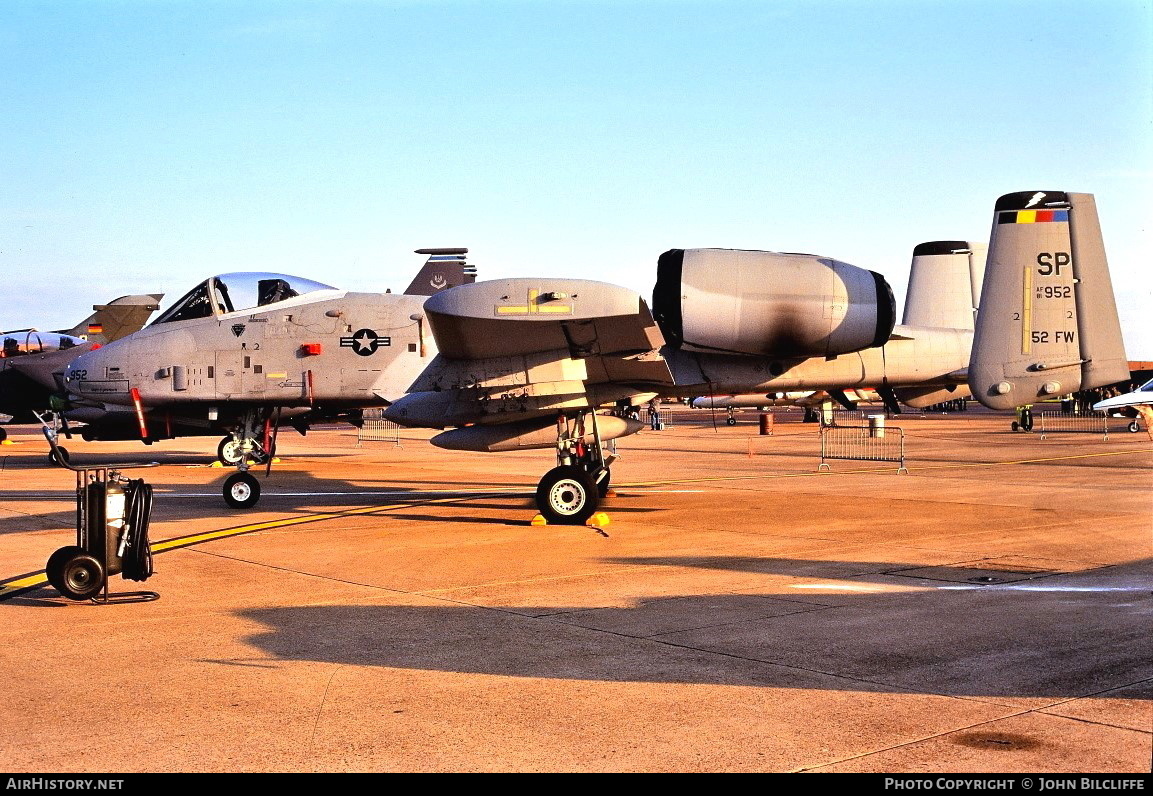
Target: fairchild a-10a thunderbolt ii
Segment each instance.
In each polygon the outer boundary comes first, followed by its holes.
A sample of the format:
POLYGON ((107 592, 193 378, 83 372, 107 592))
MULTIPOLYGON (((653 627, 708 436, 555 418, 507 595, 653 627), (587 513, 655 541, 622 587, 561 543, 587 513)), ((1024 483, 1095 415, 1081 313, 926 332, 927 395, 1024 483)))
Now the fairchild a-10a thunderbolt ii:
POLYGON ((640 430, 638 420, 598 413, 604 408, 645 402, 655 395, 670 397, 816 389, 901 388, 909 399, 933 403, 959 396, 941 385, 962 382, 986 407, 1011 408, 1126 378, 1128 371, 1093 196, 1057 192, 1024 192, 1005 195, 997 201, 980 299, 975 330, 896 327, 894 298, 881 275, 832 259, 810 255, 707 249, 668 251, 659 258, 652 310, 635 292, 607 283, 561 278, 511 279, 476 283, 432 296, 423 307, 439 352, 408 393, 385 410, 385 416, 401 424, 446 429, 431 441, 442 448, 478 451, 554 448, 558 463, 539 481, 536 507, 549 522, 576 524, 591 516, 608 487, 610 460, 601 443, 640 430))
POLYGON ((239 467, 224 483, 224 499, 235 508, 254 505, 259 498, 260 484, 248 471, 250 465, 271 461, 278 426, 285 423, 304 433, 311 423, 343 418, 356 420, 356 409, 380 406, 401 395, 428 363, 433 353, 422 310, 423 301, 435 292, 475 281, 475 269, 466 263, 466 249, 420 249, 429 259, 404 294, 350 292, 300 277, 265 273, 234 273, 211 277, 192 289, 141 331, 78 357, 69 364, 63 378, 71 403, 66 416, 86 424, 83 435, 90 439, 139 438, 146 442, 190 435, 225 434, 219 445, 220 458, 239 467))

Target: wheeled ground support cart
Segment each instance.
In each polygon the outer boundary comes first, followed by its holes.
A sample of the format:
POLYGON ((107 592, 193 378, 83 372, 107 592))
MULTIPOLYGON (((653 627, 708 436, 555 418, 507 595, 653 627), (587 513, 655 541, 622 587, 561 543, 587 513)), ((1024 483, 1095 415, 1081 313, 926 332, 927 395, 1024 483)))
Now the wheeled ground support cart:
POLYGON ((51 454, 57 464, 76 472, 76 544, 57 549, 48 559, 46 573, 49 583, 65 597, 74 600, 90 600, 101 604, 157 600, 160 595, 151 591, 137 591, 109 594, 108 578, 119 573, 126 579, 143 581, 152 575, 151 551, 147 533, 152 504, 152 487, 142 480, 123 477, 120 470, 154 467, 157 463, 86 467, 73 467, 59 451, 54 430, 45 424, 44 433, 51 447, 51 454))

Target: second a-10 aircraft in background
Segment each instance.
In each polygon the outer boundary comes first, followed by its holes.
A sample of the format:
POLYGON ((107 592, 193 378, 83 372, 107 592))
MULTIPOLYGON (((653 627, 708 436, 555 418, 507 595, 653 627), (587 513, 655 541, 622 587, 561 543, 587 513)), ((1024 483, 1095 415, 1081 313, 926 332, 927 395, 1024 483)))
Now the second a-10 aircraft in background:
POLYGON ((445 429, 431 441, 442 448, 475 451, 552 448, 557 462, 537 484, 536 507, 552 523, 579 524, 593 514, 608 487, 612 457, 603 444, 644 427, 625 413, 604 411, 644 403, 655 396, 682 397, 726 393, 874 388, 888 401, 924 406, 971 392, 988 407, 1009 408, 1123 379, 1129 376, 1092 195, 1025 191, 998 199, 979 303, 979 251, 961 241, 923 244, 918 256, 953 268, 948 279, 925 269, 926 291, 948 284, 957 288, 957 306, 947 311, 928 301, 898 326, 892 290, 881 275, 834 259, 812 255, 714 249, 672 249, 659 257, 652 309, 636 292, 606 283, 553 277, 475 282, 419 299, 339 292, 323 285, 260 279, 250 301, 218 293, 223 279, 210 279, 139 334, 76 359, 64 377, 70 394, 103 411, 132 405, 141 435, 163 435, 173 421, 227 427, 242 453, 240 470, 225 482, 225 499, 233 506, 253 505, 260 485, 246 470, 253 452, 268 449, 279 422, 292 415, 302 423, 352 407, 386 406, 385 416, 400 424, 445 429))
POLYGON ((70 402, 66 417, 85 424, 82 433, 86 439, 141 439, 146 443, 183 436, 224 434, 217 451, 222 460, 239 468, 224 484, 224 498, 234 507, 252 506, 259 498, 260 484, 248 471, 249 465, 270 462, 278 428, 287 424, 304 433, 311 423, 340 419, 356 420, 356 409, 379 406, 402 395, 432 357, 421 308, 425 299, 435 292, 475 281, 475 269, 466 262, 466 249, 417 249, 429 258, 403 294, 350 292, 300 277, 266 273, 219 274, 200 283, 139 332, 74 359, 63 376, 70 402))

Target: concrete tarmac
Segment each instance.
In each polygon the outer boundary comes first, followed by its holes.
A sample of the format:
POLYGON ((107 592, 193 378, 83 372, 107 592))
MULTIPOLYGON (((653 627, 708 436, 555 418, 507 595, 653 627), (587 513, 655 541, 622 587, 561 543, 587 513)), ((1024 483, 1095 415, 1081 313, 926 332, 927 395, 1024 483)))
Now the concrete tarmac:
POLYGON ((741 412, 734 427, 709 410, 674 410, 668 427, 620 440, 606 527, 534 526, 533 490, 553 461, 550 450, 487 454, 442 451, 414 429, 363 444, 349 426, 283 435, 259 505, 244 512, 226 508, 219 491, 230 470, 210 466, 218 439, 188 438, 154 444, 68 442, 74 466, 155 460, 158 467, 124 473, 153 484, 154 576, 142 584, 113 577, 111 591, 154 590, 159 600, 102 605, 66 600, 42 580, 46 558, 75 539, 74 473, 47 465, 47 444, 34 428, 9 429, 13 443, 0 446, 0 669, 0 769, 12 772, 1100 772, 1149 772, 1153 759, 1153 442, 1112 419, 1109 435, 1013 433, 1008 415, 977 411, 890 417, 885 439, 905 435, 907 475, 892 462, 832 460, 822 473, 817 428, 778 408, 771 435, 761 435, 756 411, 741 412))

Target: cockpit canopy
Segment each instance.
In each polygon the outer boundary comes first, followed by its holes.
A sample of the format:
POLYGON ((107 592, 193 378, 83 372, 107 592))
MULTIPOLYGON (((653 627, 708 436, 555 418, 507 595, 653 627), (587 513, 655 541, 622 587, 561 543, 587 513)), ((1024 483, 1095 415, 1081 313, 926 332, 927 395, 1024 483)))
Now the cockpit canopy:
POLYGON ((86 340, 59 333, 38 331, 33 329, 22 330, 2 333, 3 340, 0 352, 0 358, 9 358, 23 355, 48 353, 71 348, 84 344, 86 340))
POLYGON ((308 279, 283 274, 259 272, 236 272, 211 277, 190 291, 156 319, 151 325, 201 318, 259 308, 318 291, 336 291, 334 287, 308 279))

